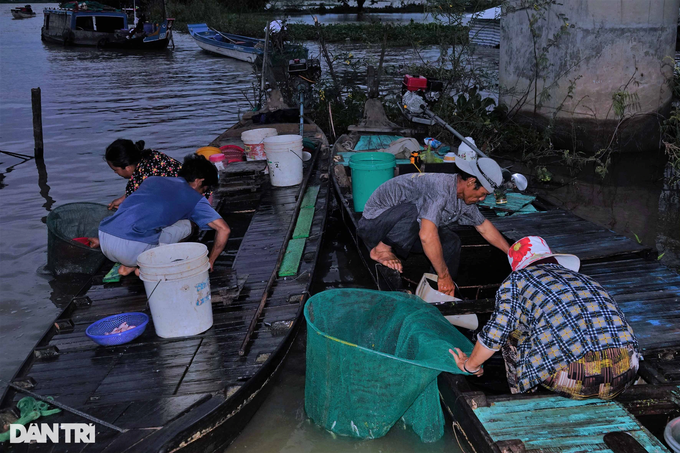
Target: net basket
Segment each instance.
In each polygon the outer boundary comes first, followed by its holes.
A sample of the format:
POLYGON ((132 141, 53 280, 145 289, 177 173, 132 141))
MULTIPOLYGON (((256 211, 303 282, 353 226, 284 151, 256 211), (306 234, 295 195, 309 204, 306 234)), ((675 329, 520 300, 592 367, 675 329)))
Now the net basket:
POLYGON ((415 296, 401 293, 354 289, 336 289, 320 293, 310 298, 305 307, 305 315, 308 327, 305 408, 308 416, 317 424, 337 434, 365 439, 377 438, 385 435, 400 418, 417 433, 423 442, 434 442, 444 434, 444 417, 439 400, 437 377, 441 371, 461 373, 448 349, 458 347, 468 354, 472 351, 472 344, 433 307, 415 296))
POLYGON ((106 259, 99 249, 93 249, 72 239, 79 237, 97 237, 99 224, 101 220, 113 214, 105 205, 94 203, 70 203, 57 207, 47 215, 48 241, 48 248, 47 269, 56 275, 60 275, 72 273, 93 274, 102 266, 106 259))

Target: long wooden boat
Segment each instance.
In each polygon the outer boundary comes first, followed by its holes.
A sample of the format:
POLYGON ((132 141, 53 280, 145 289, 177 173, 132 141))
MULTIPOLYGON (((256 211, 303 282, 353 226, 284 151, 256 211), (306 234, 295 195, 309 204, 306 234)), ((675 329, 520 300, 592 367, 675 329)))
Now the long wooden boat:
POLYGON ((97 47, 103 49, 109 48, 122 49, 153 50, 166 49, 172 38, 172 27, 174 19, 169 18, 164 20, 159 24, 144 24, 143 32, 136 33, 128 28, 128 17, 125 12, 108 7, 83 9, 76 6, 76 1, 68 4, 63 4, 64 8, 44 8, 44 23, 41 29, 41 37, 43 41, 61 44, 65 46, 84 46, 97 47))
MULTIPOLYGON (((145 290, 136 277, 123 278, 119 284, 101 284, 102 272, 94 278, 90 287, 73 299, 38 343, 15 376, 0 403, 0 419, 6 422, 17 416, 15 404, 24 394, 17 387, 45 396, 87 414, 89 420, 67 411, 40 419, 36 423, 91 423, 95 417, 96 441, 94 445, 74 444, 46 447, 71 451, 87 450, 118 452, 206 452, 223 451, 243 429, 265 398, 296 336, 312 279, 325 225, 329 190, 328 172, 330 153, 325 135, 314 123, 306 123, 303 136, 315 144, 311 159, 304 164, 304 181, 297 186, 273 188, 264 172, 265 161, 230 163, 220 174, 220 186, 214 193, 216 208, 231 227, 232 234, 210 277, 214 325, 208 331, 195 336, 169 339, 157 337, 151 324, 142 335, 130 343, 113 347, 98 346, 85 336, 85 328, 96 320, 117 313, 140 311, 147 313, 145 290), (282 260, 291 253, 298 267, 287 277, 278 276, 282 260), (102 425, 100 421, 112 424, 123 432, 102 425)), ((249 122, 240 122, 212 141, 211 146, 240 145, 241 132, 258 127, 249 122)), ((270 124, 281 134, 296 134, 300 124, 270 124)), ((33 451, 30 444, 7 445, 9 451, 33 451)), ((212 239, 207 235, 202 241, 209 243, 212 239)))
POLYGON ((36 15, 35 11, 32 10, 31 5, 26 5, 23 7, 12 8, 10 11, 14 19, 21 19, 35 17, 36 15))
POLYGON ((201 24, 187 24, 189 32, 199 47, 208 52, 219 55, 230 57, 238 60, 253 63, 264 51, 264 40, 221 32, 208 27, 205 23, 201 24))
MULTIPOLYGON (((644 449, 627 451, 666 451, 662 443, 664 425, 680 412, 680 276, 674 271, 659 264, 649 249, 635 242, 553 206, 539 198, 533 199, 528 213, 508 215, 509 205, 496 206, 492 196, 479 209, 511 243, 527 235, 543 236, 556 252, 577 254, 581 259, 583 272, 601 283, 616 299, 636 333, 645 358, 639 373, 647 385, 636 385, 612 402, 592 401, 574 403, 544 391, 529 395, 510 395, 506 380, 504 365, 499 353, 486 364, 484 377, 480 378, 442 373, 438 379, 443 404, 459 437, 468 441, 476 452, 571 451, 622 451, 620 445, 631 440, 613 435, 603 440, 603 434, 625 431, 644 449)), ((331 179, 343 219, 369 272, 381 290, 414 290, 424 272, 429 272, 429 263, 423 255, 411 255, 405 262, 403 275, 370 260, 368 249, 355 232, 362 213, 353 212, 351 173, 348 161, 361 137, 375 136, 362 142, 389 143, 398 133, 370 126, 354 128, 354 132, 339 138, 335 144, 331 179)), ((495 292, 510 271, 506 256, 485 242, 473 227, 459 227, 455 228, 462 241, 461 267, 457 281, 461 301, 436 304, 443 315, 477 314, 483 321, 493 313, 495 292)), ((423 172, 455 172, 455 163, 423 164, 423 172)), ((396 173, 401 174, 417 171, 409 161, 398 162, 396 173)))

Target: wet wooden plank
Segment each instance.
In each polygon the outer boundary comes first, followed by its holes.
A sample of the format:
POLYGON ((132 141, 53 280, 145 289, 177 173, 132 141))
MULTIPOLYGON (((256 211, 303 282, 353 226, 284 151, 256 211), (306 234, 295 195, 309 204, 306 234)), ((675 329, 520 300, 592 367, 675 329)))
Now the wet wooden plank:
POLYGON ((638 423, 619 403, 594 399, 581 401, 572 400, 556 396, 538 396, 524 399, 512 398, 488 398, 489 406, 472 409, 495 443, 517 439, 521 440, 527 450, 550 449, 559 449, 563 452, 596 451, 608 451, 602 436, 607 433, 624 431, 629 433, 649 452, 666 452, 664 445, 638 423))
POLYGON ((598 226, 566 211, 558 210, 553 210, 515 216, 501 217, 493 219, 493 224, 511 243, 525 236, 534 235, 543 237, 554 252, 575 254, 585 261, 623 255, 648 253, 650 249, 614 232, 598 226))

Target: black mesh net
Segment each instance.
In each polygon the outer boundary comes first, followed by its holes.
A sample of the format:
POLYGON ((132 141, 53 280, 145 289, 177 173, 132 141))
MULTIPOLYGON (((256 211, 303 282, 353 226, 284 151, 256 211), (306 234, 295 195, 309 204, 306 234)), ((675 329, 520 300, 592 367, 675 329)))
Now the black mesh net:
POLYGON ((97 237, 99 223, 106 217, 113 214, 105 205, 94 203, 71 203, 57 207, 47 216, 48 238, 48 256, 47 269, 56 275, 72 273, 93 274, 102 266, 106 259, 99 249, 93 249, 72 239, 80 237, 97 237))

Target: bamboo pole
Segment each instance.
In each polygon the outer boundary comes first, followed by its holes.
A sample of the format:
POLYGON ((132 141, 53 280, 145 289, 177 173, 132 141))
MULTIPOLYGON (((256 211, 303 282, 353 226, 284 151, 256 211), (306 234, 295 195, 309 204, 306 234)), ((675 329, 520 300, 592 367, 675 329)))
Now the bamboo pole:
POLYGON ((43 149, 44 151, 43 142, 42 117, 41 110, 41 90, 39 87, 31 89, 32 110, 33 116, 33 132, 35 145, 34 152, 35 159, 43 159, 43 149))

